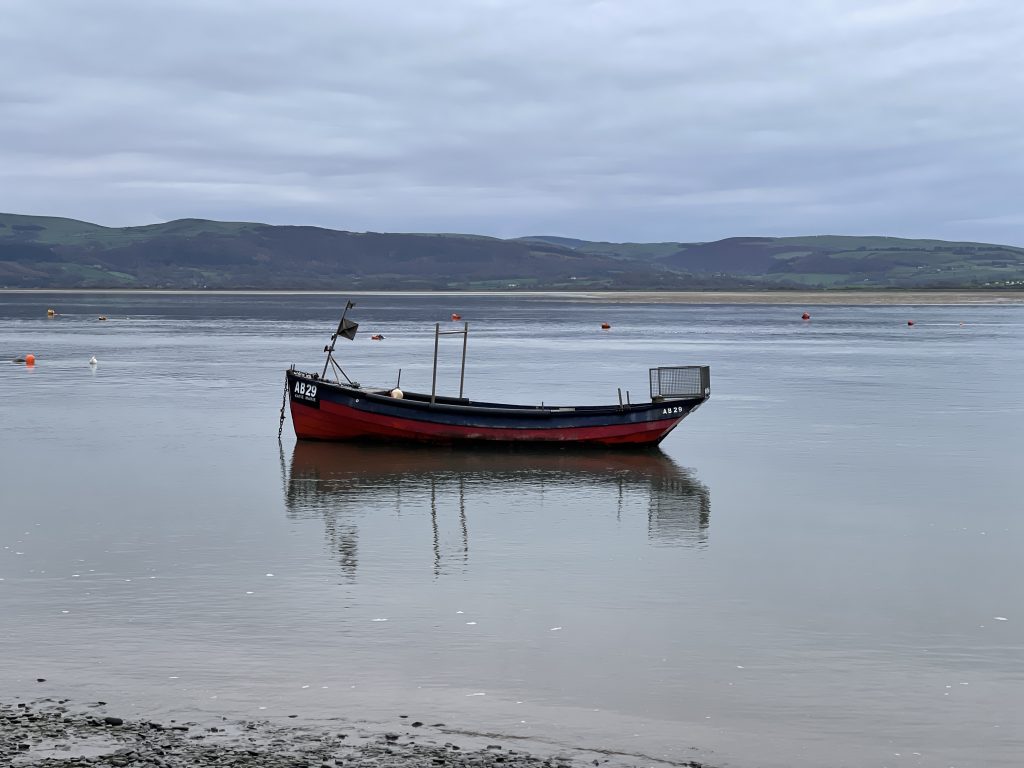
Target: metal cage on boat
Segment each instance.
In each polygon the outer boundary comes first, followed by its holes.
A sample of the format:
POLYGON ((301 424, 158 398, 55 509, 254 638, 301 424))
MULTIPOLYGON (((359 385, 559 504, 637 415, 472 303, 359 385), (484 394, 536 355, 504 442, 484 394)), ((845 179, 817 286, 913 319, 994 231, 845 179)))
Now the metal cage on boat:
POLYGON ((676 367, 659 367, 650 369, 650 394, 652 400, 677 398, 700 397, 706 397, 710 395, 710 366, 678 366, 676 367))

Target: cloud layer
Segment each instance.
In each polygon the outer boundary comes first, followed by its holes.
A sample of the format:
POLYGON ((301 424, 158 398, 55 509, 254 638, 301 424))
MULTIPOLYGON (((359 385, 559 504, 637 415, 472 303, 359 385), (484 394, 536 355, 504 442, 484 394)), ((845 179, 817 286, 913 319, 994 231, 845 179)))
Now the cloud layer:
POLYGON ((309 224, 353 230, 473 232, 503 236, 542 233, 615 240, 704 240, 733 235, 864 233, 1024 243, 1024 211, 1019 190, 1024 170, 1024 6, 1002 0, 792 0, 782 3, 724 0, 448 0, 437 4, 410 0, 230 1, 8 0, 0 39, 0 211, 71 216, 110 225, 138 224, 189 216, 309 224))

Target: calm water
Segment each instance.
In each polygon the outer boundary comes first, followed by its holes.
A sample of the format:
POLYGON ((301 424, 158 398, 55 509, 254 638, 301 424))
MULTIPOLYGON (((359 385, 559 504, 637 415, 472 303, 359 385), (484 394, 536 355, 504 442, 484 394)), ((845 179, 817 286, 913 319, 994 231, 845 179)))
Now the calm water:
MULTIPOLYGON (((800 322, 801 307, 622 305, 495 297, 360 297, 360 336, 340 349, 351 376, 366 384, 392 384, 401 365, 403 389, 429 389, 433 323, 458 310, 471 325, 467 393, 474 398, 571 404, 613 402, 619 386, 642 400, 650 365, 710 363, 713 400, 668 437, 660 455, 522 454, 296 445, 287 423, 282 447, 276 439, 285 366, 316 368, 344 298, 324 296, 0 295, 0 358, 35 353, 36 367, 0 364, 0 688, 6 697, 52 695, 110 702, 121 713, 337 718, 395 725, 397 715, 570 747, 604 748, 669 761, 700 759, 731 766, 1019 766, 1024 758, 1024 526, 1022 522, 1024 307, 810 307, 812 322, 800 322)), ((457 390, 459 343, 447 338, 440 386, 457 390)))

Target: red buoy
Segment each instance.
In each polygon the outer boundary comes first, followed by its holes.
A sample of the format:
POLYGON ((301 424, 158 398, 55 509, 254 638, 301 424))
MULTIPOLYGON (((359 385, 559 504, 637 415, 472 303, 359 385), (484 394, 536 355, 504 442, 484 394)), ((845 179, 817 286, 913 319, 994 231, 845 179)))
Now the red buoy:
POLYGON ((606 322, 602 322, 604 323, 601 323, 601 328, 606 330, 611 328, 610 324, 606 322))
POLYGON ((804 312, 802 315, 802 320, 806 320, 805 321, 809 320, 811 316, 808 312, 804 312))
POLYGON ((914 326, 915 324, 916 323, 912 320, 908 320, 907 323, 908 326, 914 326))
POLYGON ((453 321, 457 321, 461 320, 461 315, 457 313, 452 313, 451 316, 451 320, 453 321))
POLYGON ((35 356, 31 353, 26 355, 25 362, 26 366, 30 367, 34 366, 35 362, 35 356))

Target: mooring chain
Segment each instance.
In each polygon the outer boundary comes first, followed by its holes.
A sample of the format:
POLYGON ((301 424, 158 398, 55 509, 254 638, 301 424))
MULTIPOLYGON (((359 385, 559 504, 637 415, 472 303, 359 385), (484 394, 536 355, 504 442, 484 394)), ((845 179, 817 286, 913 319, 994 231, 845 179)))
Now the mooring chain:
POLYGON ((288 379, 286 374, 283 393, 281 410, 280 411, 280 415, 278 437, 279 443, 282 438, 283 429, 285 418, 285 411, 287 402, 288 386, 288 379))

